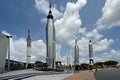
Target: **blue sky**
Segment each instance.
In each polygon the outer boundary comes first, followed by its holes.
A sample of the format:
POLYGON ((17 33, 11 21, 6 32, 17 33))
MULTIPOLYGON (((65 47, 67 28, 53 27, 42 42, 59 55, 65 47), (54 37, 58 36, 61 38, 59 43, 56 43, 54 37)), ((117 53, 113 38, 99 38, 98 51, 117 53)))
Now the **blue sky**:
POLYGON ((26 45, 27 29, 29 28, 31 29, 32 47, 32 61, 41 60, 45 57, 46 51, 46 46, 45 48, 46 40, 45 30, 46 26, 46 17, 48 13, 49 9, 49 2, 53 3, 52 4, 52 10, 54 18, 54 23, 56 30, 56 41, 57 45, 60 45, 61 55, 61 60, 66 63, 66 58, 67 58, 71 50, 72 50, 72 56, 74 57, 73 53, 74 51, 74 39, 77 33, 78 39, 78 45, 80 49, 80 63, 87 62, 88 62, 88 43, 90 39, 92 40, 94 48, 94 54, 95 62, 99 61, 114 60, 120 61, 119 56, 120 58, 120 46, 119 48, 120 42, 120 36, 119 38, 120 32, 120 17, 119 11, 120 13, 119 5, 120 1, 118 0, 113 0, 115 1, 109 0, 59 0, 0 0, 0 31, 5 34, 10 34, 14 36, 11 40, 11 59, 16 60, 22 61, 26 61, 26 45))

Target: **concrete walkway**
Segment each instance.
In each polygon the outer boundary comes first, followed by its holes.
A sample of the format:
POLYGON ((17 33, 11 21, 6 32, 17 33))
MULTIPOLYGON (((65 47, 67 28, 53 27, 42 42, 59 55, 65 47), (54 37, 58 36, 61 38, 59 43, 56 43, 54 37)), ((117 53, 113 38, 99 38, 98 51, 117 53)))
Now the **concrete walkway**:
POLYGON ((78 73, 76 73, 64 79, 65 80, 96 80, 94 76, 94 71, 82 71, 78 73))

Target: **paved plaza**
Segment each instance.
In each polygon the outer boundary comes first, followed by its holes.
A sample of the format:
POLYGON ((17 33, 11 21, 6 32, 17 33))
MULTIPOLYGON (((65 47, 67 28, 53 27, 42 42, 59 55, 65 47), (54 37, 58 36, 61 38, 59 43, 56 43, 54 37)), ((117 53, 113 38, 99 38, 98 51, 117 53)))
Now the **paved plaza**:
POLYGON ((13 80, 17 79, 22 80, 120 80, 120 69, 114 68, 108 68, 110 69, 105 69, 99 70, 96 72, 95 70, 91 71, 87 70, 86 71, 82 71, 74 73, 73 71, 69 72, 61 72, 45 71, 38 71, 31 69, 27 69, 23 70, 13 71, 1 74, 0 75, 0 80, 13 80))

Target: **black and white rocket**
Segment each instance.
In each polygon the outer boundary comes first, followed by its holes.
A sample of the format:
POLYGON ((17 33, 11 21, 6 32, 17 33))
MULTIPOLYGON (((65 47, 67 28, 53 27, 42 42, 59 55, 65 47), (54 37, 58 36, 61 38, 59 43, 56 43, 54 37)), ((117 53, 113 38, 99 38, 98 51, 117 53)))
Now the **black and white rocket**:
POLYGON ((55 39, 55 29, 53 19, 53 17, 51 9, 51 5, 50 3, 49 8, 50 8, 49 13, 47 17, 47 21, 46 30, 46 47, 47 49, 46 53, 47 51, 46 56, 46 62, 49 66, 47 67, 51 68, 55 68, 55 64, 56 54, 55 39))
POLYGON ((27 43, 27 57, 26 66, 27 69, 29 63, 30 65, 31 63, 31 40, 30 33, 30 29, 28 29, 28 30, 27 43))
POLYGON ((92 65, 93 65, 93 46, 91 40, 89 42, 89 64, 92 65))

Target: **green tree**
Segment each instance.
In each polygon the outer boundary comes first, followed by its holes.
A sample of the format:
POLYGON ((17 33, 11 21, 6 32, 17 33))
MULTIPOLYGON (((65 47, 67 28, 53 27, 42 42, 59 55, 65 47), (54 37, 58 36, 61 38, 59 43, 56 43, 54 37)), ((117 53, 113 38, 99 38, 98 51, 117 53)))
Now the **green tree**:
POLYGON ((114 66, 118 64, 118 62, 117 61, 109 60, 111 61, 107 61, 103 63, 108 66, 113 66, 114 64, 114 66))
POLYGON ((99 68, 103 68, 104 66, 104 62, 96 62, 94 65, 94 67, 99 68))
POLYGON ((104 62, 97 62, 93 65, 98 66, 103 66, 104 64, 104 62))

